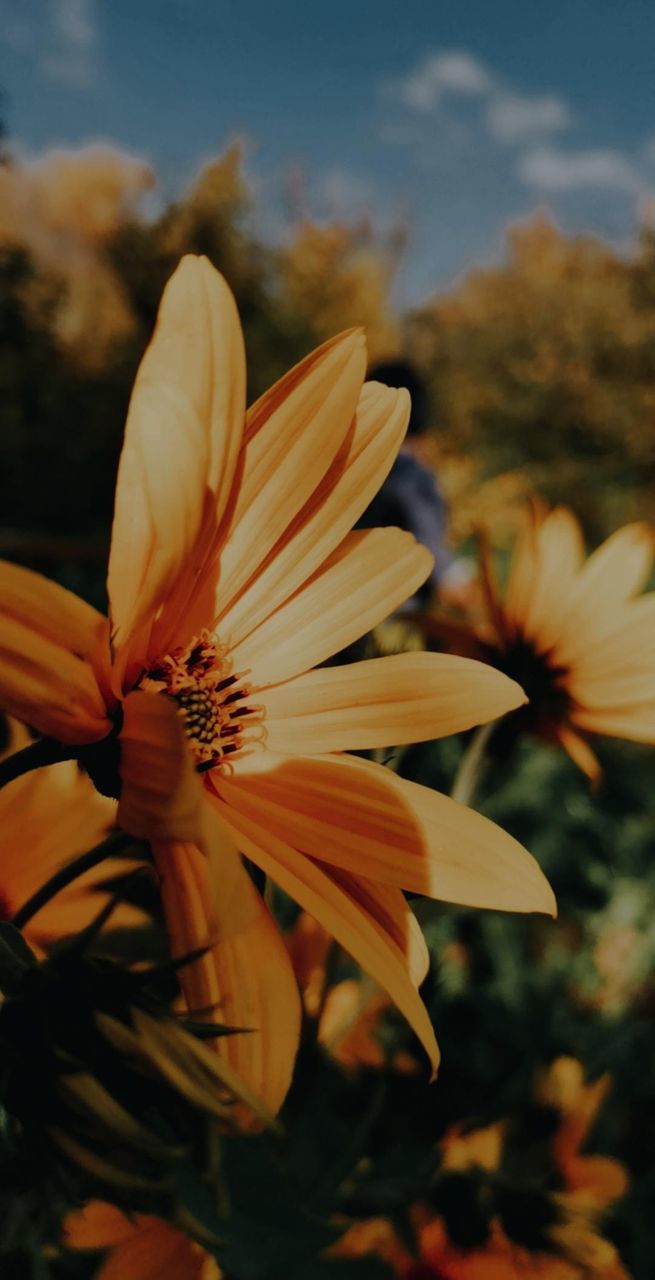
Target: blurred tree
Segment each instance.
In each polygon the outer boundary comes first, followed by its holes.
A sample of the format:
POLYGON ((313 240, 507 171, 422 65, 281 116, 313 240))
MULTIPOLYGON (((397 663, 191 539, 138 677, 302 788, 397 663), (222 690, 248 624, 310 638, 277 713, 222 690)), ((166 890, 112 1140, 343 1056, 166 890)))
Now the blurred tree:
POLYGON ((500 267, 471 273, 455 291, 428 304, 409 319, 408 332, 412 347, 431 380, 439 421, 460 453, 481 453, 489 475, 520 466, 549 498, 573 502, 597 536, 622 519, 645 512, 655 486, 655 263, 652 232, 644 241, 639 259, 623 260, 611 248, 588 236, 567 238, 543 215, 510 232, 508 260, 500 267))
POLYGON ((274 255, 246 228, 253 198, 243 171, 244 147, 236 141, 219 157, 209 162, 183 197, 165 209, 158 220, 147 222, 137 217, 121 224, 110 248, 110 261, 126 292, 137 323, 138 345, 143 348, 152 330, 163 285, 184 253, 205 254, 226 278, 236 298, 246 340, 250 398, 257 395, 308 351, 314 338, 309 323, 284 304, 277 289, 274 255))
POLYGON ((299 224, 289 245, 281 254, 279 262, 282 299, 293 313, 304 319, 318 340, 324 340, 340 330, 361 324, 366 328, 369 356, 371 362, 395 353, 398 345, 398 329, 389 298, 394 273, 396 251, 377 242, 368 222, 353 227, 337 221, 323 226, 304 218, 299 224))

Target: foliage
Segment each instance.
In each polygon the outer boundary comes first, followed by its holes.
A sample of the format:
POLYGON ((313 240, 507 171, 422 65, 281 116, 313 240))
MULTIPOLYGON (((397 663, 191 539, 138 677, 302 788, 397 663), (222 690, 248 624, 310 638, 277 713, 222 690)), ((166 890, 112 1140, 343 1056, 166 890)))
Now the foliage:
POLYGON ((498 267, 473 271, 451 292, 432 301, 409 318, 407 341, 430 380, 434 396, 436 429, 450 449, 459 454, 479 454, 489 475, 520 467, 550 500, 573 503, 595 537, 636 514, 647 515, 655 483, 653 439, 655 348, 651 239, 645 236, 639 255, 627 260, 593 237, 567 237, 541 216, 509 232, 507 261, 498 267))

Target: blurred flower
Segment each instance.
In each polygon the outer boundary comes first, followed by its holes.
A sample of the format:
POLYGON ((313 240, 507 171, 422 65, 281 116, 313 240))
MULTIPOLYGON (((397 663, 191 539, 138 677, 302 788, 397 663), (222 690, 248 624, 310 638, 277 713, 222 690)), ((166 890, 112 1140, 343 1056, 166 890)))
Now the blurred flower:
POLYGON ((563 1185, 560 1191, 552 1191, 552 1168, 538 1166, 531 1172, 522 1157, 520 1185, 512 1185, 512 1145, 526 1137, 522 1130, 514 1132, 510 1121, 498 1122, 481 1129, 450 1128, 441 1141, 441 1165, 429 1194, 430 1200, 409 1209, 409 1225, 415 1241, 414 1252, 387 1219, 377 1218, 353 1224, 330 1252, 339 1258, 373 1254, 386 1260, 403 1280, 521 1280, 529 1276, 539 1280, 630 1280, 612 1243, 601 1234, 599 1223, 602 1211, 628 1189, 624 1167, 609 1157, 579 1154, 609 1087, 608 1076, 586 1085, 582 1066, 577 1060, 561 1057, 552 1064, 537 1084, 537 1101, 560 1116, 550 1143, 554 1165, 563 1185))
MULTIPOLYGON (((379 1032, 383 1016, 390 1006, 389 997, 368 977, 343 979, 332 982, 330 970, 335 948, 330 936, 313 918, 303 913, 287 938, 287 944, 308 1018, 317 1020, 317 1040, 336 1061, 346 1068, 361 1066, 382 1067, 386 1060, 379 1032)), ((402 1051, 395 1054, 392 1064, 395 1070, 414 1072, 417 1068, 416 1059, 402 1051)))
POLYGON ((222 1051, 272 1108, 279 1106, 288 1086, 299 1037, 299 997, 283 940, 237 854, 245 855, 316 918, 390 994, 423 1042, 434 1065, 439 1057, 433 1031, 417 989, 427 969, 427 951, 402 889, 471 905, 518 910, 554 910, 553 895, 536 863, 516 842, 482 816, 348 752, 434 738, 489 720, 521 704, 525 695, 515 683, 486 665, 442 655, 406 654, 344 666, 319 666, 394 610, 427 577, 432 557, 398 528, 349 531, 388 472, 406 429, 407 393, 375 384, 362 386, 365 368, 364 336, 355 330, 323 344, 244 413, 245 371, 243 340, 234 301, 224 281, 205 259, 185 258, 165 289, 154 337, 140 366, 130 406, 118 479, 108 583, 112 629, 90 606, 38 575, 5 563, 1 571, 4 625, 0 664, 0 698, 10 711, 78 754, 101 790, 119 796, 118 823, 151 842, 174 954, 212 947, 180 976, 190 1009, 219 1009, 227 1022, 259 1032, 219 1043, 222 1051))
MULTIPOLYGON (((546 1254, 537 1255, 515 1245, 508 1240, 499 1228, 493 1227, 489 1239, 483 1247, 470 1250, 459 1249, 450 1242, 443 1221, 437 1218, 416 1226, 417 1252, 412 1254, 386 1219, 375 1219, 353 1226, 334 1251, 335 1256, 364 1256, 373 1254, 385 1260, 401 1280, 528 1280, 584 1280, 582 1273, 563 1259, 546 1254)), ((605 1280, 625 1280, 619 1272, 605 1280)))
MULTIPOLYGON (((499 589, 486 545, 482 542, 482 568, 488 617, 477 625, 464 651, 484 658, 523 684, 530 702, 513 717, 516 724, 562 745, 592 781, 599 777, 599 764, 584 736, 584 731, 655 743, 655 592, 637 595, 648 579, 653 561, 653 533, 646 524, 630 524, 614 533, 585 562, 582 532, 572 511, 559 507, 550 511, 533 502, 526 525, 515 544, 505 593, 499 589)), ((427 629, 439 634, 439 621, 426 620, 427 629)))
POLYGON ((156 1274, 157 1280, 220 1280, 221 1273, 215 1261, 197 1244, 175 1227, 157 1218, 147 1215, 127 1216, 111 1204, 95 1201, 68 1217, 64 1225, 64 1242, 67 1248, 74 1250, 111 1250, 95 1275, 95 1280, 152 1280, 156 1274))
POLYGON ((610 1077, 604 1074, 591 1084, 585 1084, 582 1064, 573 1058, 559 1057, 551 1066, 537 1092, 542 1101, 558 1109, 561 1119, 553 1143, 553 1154, 570 1192, 585 1192, 589 1202, 602 1206, 624 1195, 629 1182, 624 1167, 616 1160, 603 1156, 579 1154, 610 1086, 610 1077))
POLYGON ((459 1171, 473 1167, 489 1170, 498 1168, 501 1158, 502 1146, 505 1126, 501 1121, 481 1129, 465 1130, 457 1126, 448 1130, 442 1141, 442 1167, 446 1170, 459 1171))
POLYGON ((487 1244, 482 1248, 466 1252, 453 1247, 449 1242, 442 1223, 434 1220, 419 1231, 421 1258, 419 1263, 409 1260, 397 1271, 403 1280, 483 1280, 525 1280, 528 1276, 536 1280, 593 1280, 630 1280, 612 1247, 606 1241, 607 1257, 599 1266, 573 1263, 568 1258, 545 1252, 536 1253, 515 1245, 494 1223, 487 1244))
MULTIPOLYGON (((0 791, 0 919, 8 920, 47 881, 67 863, 105 838, 115 819, 116 804, 99 794, 73 760, 61 762, 49 769, 23 775, 0 791)), ((24 931, 29 944, 41 951, 60 938, 87 927, 107 899, 103 884, 115 876, 124 874, 137 864, 133 860, 109 858, 96 867, 84 873, 47 903, 28 924, 24 931)), ((122 927, 143 922, 142 913, 126 903, 118 903, 112 917, 112 925, 122 927)), ((9 742, 4 754, 9 754, 29 744, 31 740, 23 727, 14 722, 9 724, 9 742)))

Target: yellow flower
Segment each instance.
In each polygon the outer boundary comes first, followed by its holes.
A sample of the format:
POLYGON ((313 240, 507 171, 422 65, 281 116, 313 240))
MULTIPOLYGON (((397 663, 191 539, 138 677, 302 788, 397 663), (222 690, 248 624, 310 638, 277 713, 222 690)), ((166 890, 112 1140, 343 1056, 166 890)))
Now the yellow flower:
POLYGON ((0 648, 0 703, 45 734, 78 748, 97 783, 111 791, 118 733, 121 825, 152 843, 172 946, 180 954, 212 942, 211 952, 180 973, 190 1009, 217 1007, 227 1023, 258 1029, 257 1033, 220 1040, 218 1048, 273 1110, 286 1092, 298 1042, 301 1003, 280 933, 238 859, 243 853, 314 916, 388 992, 422 1040, 434 1064, 439 1056, 432 1027, 417 990, 427 968, 427 951, 402 889, 466 904, 508 909, 553 911, 553 896, 537 865, 517 843, 480 815, 347 752, 431 738, 465 729, 520 705, 525 696, 516 684, 484 664, 420 652, 327 669, 319 665, 392 612, 429 575, 431 556, 399 529, 350 530, 391 467, 406 428, 408 394, 363 381, 366 358, 362 333, 348 332, 317 349, 244 413, 244 347, 234 301, 224 281, 205 259, 185 258, 165 289, 154 336, 140 367, 130 405, 118 478, 108 580, 111 623, 58 586, 11 564, 1 568, 3 632, 0 648))
POLYGON ((483 570, 489 613, 489 626, 479 630, 485 657, 522 684, 531 700, 521 717, 532 731, 561 744, 592 781, 599 777, 599 764, 583 734, 587 731, 650 743, 655 742, 655 592, 639 595, 650 574, 653 561, 653 533, 645 523, 634 523, 619 529, 586 559, 580 525, 571 511, 561 506, 549 511, 536 502, 530 508, 529 519, 514 548, 504 595, 494 580, 489 557, 483 555, 483 570))
POLYGON ((101 1201, 94 1201, 69 1216, 64 1225, 64 1243, 68 1248, 87 1250, 104 1249, 111 1250, 95 1276, 95 1280, 201 1280, 220 1280, 221 1273, 215 1261, 197 1244, 175 1227, 151 1215, 127 1216, 114 1206, 101 1201))

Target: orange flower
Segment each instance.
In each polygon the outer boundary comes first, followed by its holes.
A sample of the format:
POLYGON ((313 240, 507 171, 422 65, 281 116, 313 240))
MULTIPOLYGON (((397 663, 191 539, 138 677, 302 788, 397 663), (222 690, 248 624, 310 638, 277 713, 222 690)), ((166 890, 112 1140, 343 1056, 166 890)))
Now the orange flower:
MULTIPOLYGON (((387 1219, 373 1219, 354 1225, 331 1251, 334 1257, 360 1257, 372 1254, 385 1260, 400 1280, 528 1280, 583 1280, 582 1271, 567 1261, 545 1253, 535 1254, 512 1244, 497 1226, 493 1225, 488 1242, 479 1248, 468 1251, 458 1249, 450 1243, 443 1221, 439 1218, 434 1218, 419 1226, 416 1222, 419 1257, 412 1256, 387 1219)), ((604 1280, 630 1280, 625 1275, 617 1273, 604 1280)))
MULTIPOLYGON (((537 1100, 558 1109, 562 1117, 552 1143, 553 1155, 566 1189, 550 1193, 556 1220, 548 1231, 550 1247, 534 1252, 518 1245, 508 1238, 498 1217, 491 1219, 487 1241, 472 1249, 460 1249, 450 1241, 444 1220, 425 1205, 416 1204, 409 1211, 418 1256, 411 1254, 391 1223, 382 1217, 353 1224, 329 1252, 334 1257, 358 1257, 369 1254, 384 1258, 401 1280, 522 1280, 527 1276, 539 1280, 630 1280, 614 1246, 600 1234, 598 1224, 603 1209, 626 1192, 628 1181, 623 1167, 610 1157, 580 1155, 580 1149, 610 1085, 607 1075, 590 1085, 584 1083, 583 1066, 575 1059, 562 1057, 555 1060, 538 1084, 537 1100)), ((502 1120, 482 1129, 466 1131, 457 1126, 448 1130, 441 1142, 443 1171, 449 1173, 475 1169, 493 1172, 500 1167, 507 1126, 502 1120)))
POLYGON ((561 1056, 553 1062, 540 1086, 539 1095, 543 1101, 555 1106, 561 1113, 561 1121, 553 1142, 553 1153, 569 1190, 586 1197, 590 1204, 601 1207, 624 1195, 629 1185, 625 1168, 613 1158, 600 1155, 581 1155, 580 1151, 610 1088, 610 1077, 604 1074, 591 1084, 585 1084, 582 1065, 575 1059, 561 1056))
POLYGON ((530 703, 516 718, 533 732, 561 744, 592 781, 597 779, 601 768, 583 733, 587 731, 651 743, 655 740, 655 592, 638 595, 648 579, 653 561, 653 531, 644 523, 629 524, 613 534, 585 560, 582 531, 573 513, 561 506, 549 511, 537 502, 530 505, 528 522, 515 544, 504 594, 499 588, 483 541, 482 569, 489 616, 487 624, 477 627, 478 646, 471 651, 491 662, 524 685, 530 703))
POLYGON ((64 1225, 64 1242, 68 1248, 88 1250, 107 1249, 111 1251, 95 1275, 95 1280, 199 1280, 220 1280, 221 1273, 215 1261, 197 1244, 176 1228, 157 1218, 147 1215, 128 1217, 117 1208, 101 1201, 95 1201, 69 1216, 64 1225))
POLYGON ((320 921, 386 990, 437 1061, 435 1036, 417 990, 427 967, 427 951, 401 889, 482 907, 553 911, 553 896, 537 865, 517 843, 481 816, 347 752, 451 734, 502 714, 525 700, 521 688, 484 664, 421 652, 326 669, 319 664, 363 634, 412 594, 430 570, 431 555, 400 529, 349 531, 390 468, 406 427, 408 394, 364 381, 365 353, 362 334, 347 332, 313 352, 244 414, 244 351, 234 300, 223 280, 205 259, 185 258, 165 290, 154 336, 140 367, 130 406, 118 479, 108 581, 112 630, 94 610, 51 582, 9 564, 0 570, 5 628, 0 646, 0 702, 43 732, 78 748, 97 782, 111 790, 118 732, 120 779, 119 823, 152 842, 173 949, 181 954, 212 940, 212 951, 180 974, 188 1005, 197 1010, 218 1006, 225 1021, 260 1033, 221 1039, 218 1047, 273 1110, 285 1095, 297 1046, 300 1005, 295 979, 281 937, 235 852, 243 853, 320 921))
POLYGON ((418 1256, 411 1254, 389 1221, 383 1218, 366 1220, 351 1227, 329 1254, 335 1258, 373 1255, 385 1260, 400 1280, 541 1280, 631 1280, 613 1246, 593 1232, 589 1225, 574 1224, 578 1231, 566 1235, 567 1228, 561 1228, 561 1238, 552 1246, 559 1252, 531 1251, 516 1244, 508 1238, 497 1221, 491 1223, 488 1241, 472 1250, 459 1249, 450 1241, 444 1222, 440 1217, 431 1217, 425 1210, 413 1209, 411 1215, 415 1231, 418 1256))
MULTIPOLYGON (((99 795, 73 760, 62 762, 47 770, 24 775, 0 791, 0 919, 10 919, 35 892, 66 863, 104 839, 115 819, 116 803, 99 795)), ((39 952, 64 936, 76 933, 90 924, 107 899, 100 885, 115 875, 129 871, 136 863, 122 859, 108 859, 99 866, 84 873, 42 908, 24 930, 27 941, 39 952)), ((143 922, 142 913, 122 903, 112 917, 112 924, 124 926, 143 922)), ((10 739, 6 755, 29 744, 30 739, 22 727, 13 722, 10 726, 10 739)))

